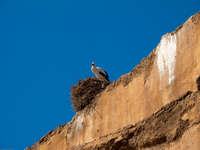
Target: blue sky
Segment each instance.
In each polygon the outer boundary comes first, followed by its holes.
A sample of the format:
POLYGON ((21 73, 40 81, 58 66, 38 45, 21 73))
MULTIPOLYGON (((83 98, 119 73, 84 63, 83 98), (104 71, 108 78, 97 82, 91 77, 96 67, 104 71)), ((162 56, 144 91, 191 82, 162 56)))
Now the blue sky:
POLYGON ((0 101, 0 149, 5 148, 11 148, 14 150, 21 150, 37 141, 49 131, 64 123, 70 121, 75 113, 71 107, 70 98, 70 91, 71 85, 76 84, 79 80, 93 75, 90 70, 91 62, 95 61, 97 65, 103 67, 110 75, 110 80, 116 80, 123 74, 128 72, 153 50, 159 42, 162 35, 173 30, 177 27, 185 22, 187 18, 199 11, 200 0, 170 0, 166 1, 156 0, 152 1, 148 0, 129 0, 125 1, 113 0, 89 0, 91 1, 76 0, 0 0, 0 101))

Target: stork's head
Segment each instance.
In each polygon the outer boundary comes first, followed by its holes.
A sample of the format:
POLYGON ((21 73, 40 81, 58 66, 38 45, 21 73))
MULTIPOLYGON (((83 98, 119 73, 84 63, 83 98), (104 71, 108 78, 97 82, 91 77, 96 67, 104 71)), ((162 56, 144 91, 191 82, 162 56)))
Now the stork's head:
POLYGON ((95 64, 96 63, 92 62, 92 66, 95 66, 95 64))

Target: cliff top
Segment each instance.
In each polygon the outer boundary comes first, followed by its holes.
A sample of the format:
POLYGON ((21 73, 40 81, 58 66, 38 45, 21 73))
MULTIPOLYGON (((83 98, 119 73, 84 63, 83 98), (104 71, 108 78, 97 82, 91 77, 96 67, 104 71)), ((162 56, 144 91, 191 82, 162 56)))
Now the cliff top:
POLYGON ((143 149, 147 148, 151 150, 160 148, 174 150, 180 149, 184 150, 189 149, 197 150, 200 145, 197 139, 200 135, 198 128, 199 128, 199 103, 200 98, 198 90, 199 88, 196 84, 199 78, 200 74, 200 12, 187 20, 183 25, 179 27, 173 32, 165 34, 158 45, 149 56, 143 59, 140 64, 135 67, 131 72, 121 76, 118 80, 111 83, 103 90, 98 95, 93 101, 95 104, 93 109, 86 107, 75 115, 71 122, 59 127, 55 130, 51 131, 32 147, 32 150, 51 150, 82 149, 143 149), (191 131, 194 136, 191 137, 185 134, 191 131), (184 140, 184 144, 178 142, 184 140), (173 145, 175 143, 178 145, 173 145))

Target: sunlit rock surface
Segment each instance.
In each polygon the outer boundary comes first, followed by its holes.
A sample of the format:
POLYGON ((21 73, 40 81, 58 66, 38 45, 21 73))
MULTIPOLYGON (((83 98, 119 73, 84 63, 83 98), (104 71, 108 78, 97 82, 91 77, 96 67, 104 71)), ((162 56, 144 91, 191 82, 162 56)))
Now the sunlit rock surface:
POLYGON ((131 72, 122 76, 116 81, 112 83, 102 92, 95 98, 93 107, 77 112, 72 121, 50 132, 39 141, 26 150, 47 150, 94 149, 94 150, 101 149, 123 149, 172 150, 199 150, 200 146, 200 95, 197 89, 196 81, 200 74, 200 13, 191 17, 181 26, 177 28, 174 32, 165 34, 158 45, 147 58, 143 59, 139 65, 134 68, 131 72))

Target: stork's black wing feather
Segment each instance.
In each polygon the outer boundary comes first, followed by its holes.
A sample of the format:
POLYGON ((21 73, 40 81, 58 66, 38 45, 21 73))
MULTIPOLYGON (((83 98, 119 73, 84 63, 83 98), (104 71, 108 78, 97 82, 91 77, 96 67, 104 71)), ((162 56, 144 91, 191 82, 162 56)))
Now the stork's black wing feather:
POLYGON ((105 77, 106 80, 109 81, 109 77, 107 72, 106 71, 102 72, 100 70, 99 74, 100 74, 104 77, 105 77))

